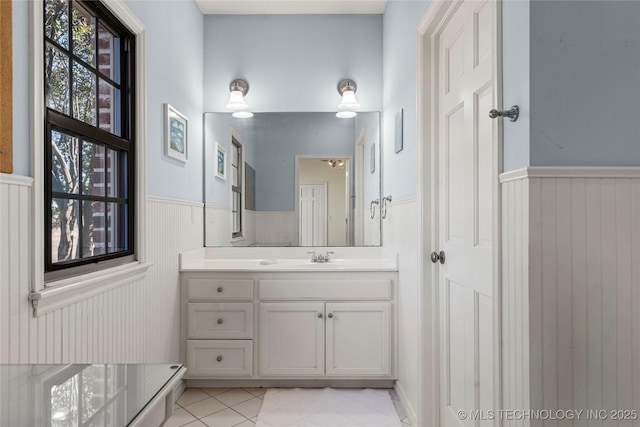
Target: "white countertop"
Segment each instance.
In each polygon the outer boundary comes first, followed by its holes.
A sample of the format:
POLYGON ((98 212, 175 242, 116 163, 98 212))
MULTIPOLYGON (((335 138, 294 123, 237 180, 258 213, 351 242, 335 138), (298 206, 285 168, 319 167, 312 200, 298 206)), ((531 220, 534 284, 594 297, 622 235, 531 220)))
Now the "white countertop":
POLYGON ((398 271, 397 257, 378 248, 335 248, 325 248, 319 249, 315 252, 323 254, 328 250, 336 252, 328 263, 312 263, 306 252, 314 248, 290 248, 274 251, 267 248, 254 249, 250 252, 228 248, 223 252, 219 252, 211 248, 205 248, 180 254, 180 270, 184 272, 212 271, 229 272, 240 272, 244 271, 259 272, 373 272, 381 271, 392 272, 398 271))

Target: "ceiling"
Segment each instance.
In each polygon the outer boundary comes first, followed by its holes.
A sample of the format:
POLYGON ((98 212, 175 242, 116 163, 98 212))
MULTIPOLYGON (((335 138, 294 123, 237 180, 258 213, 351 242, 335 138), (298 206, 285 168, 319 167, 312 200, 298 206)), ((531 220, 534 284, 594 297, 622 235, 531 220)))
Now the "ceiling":
POLYGON ((195 0, 204 14, 380 14, 384 13, 387 0, 195 0))

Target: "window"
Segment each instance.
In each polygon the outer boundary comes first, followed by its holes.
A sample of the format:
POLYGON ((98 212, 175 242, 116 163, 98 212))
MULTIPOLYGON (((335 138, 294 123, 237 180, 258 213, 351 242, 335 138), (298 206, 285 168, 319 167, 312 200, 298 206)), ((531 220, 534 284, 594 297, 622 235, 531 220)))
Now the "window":
POLYGON ((91 264, 106 261, 118 263, 125 259, 133 259, 134 249, 134 119, 134 55, 135 36, 110 13, 100 2, 72 0, 44 0, 44 52, 45 122, 45 240, 45 273, 52 277, 60 277, 89 269, 91 264))
POLYGON ((231 174, 232 204, 232 216, 233 220, 232 237, 237 238, 243 237, 242 220, 242 197, 243 193, 242 186, 242 164, 242 144, 234 138, 232 138, 231 174))

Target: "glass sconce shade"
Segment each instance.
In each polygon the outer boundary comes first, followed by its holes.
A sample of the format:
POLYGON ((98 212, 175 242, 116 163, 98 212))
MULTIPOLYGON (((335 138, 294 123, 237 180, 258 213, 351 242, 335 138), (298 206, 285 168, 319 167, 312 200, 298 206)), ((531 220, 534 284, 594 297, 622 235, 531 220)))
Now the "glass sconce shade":
POLYGON ((230 96, 229 101, 226 106, 227 109, 233 111, 239 111, 248 108, 248 106, 244 99, 242 92, 239 90, 235 90, 230 92, 230 96))
POLYGON ((345 90, 342 95, 342 100, 338 107, 338 108, 346 110, 355 109, 360 107, 360 105, 357 101, 355 97, 355 92, 351 90, 345 90))

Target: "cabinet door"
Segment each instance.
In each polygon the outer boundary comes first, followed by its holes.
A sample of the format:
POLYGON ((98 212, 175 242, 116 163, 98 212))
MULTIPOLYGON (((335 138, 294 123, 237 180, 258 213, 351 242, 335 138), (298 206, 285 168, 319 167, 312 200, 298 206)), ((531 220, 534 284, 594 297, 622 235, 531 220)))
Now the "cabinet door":
POLYGON ((390 352, 391 348, 391 330, 390 303, 326 303, 326 376, 364 377, 371 376, 389 376, 391 372, 390 352))
POLYGON ((325 330, 324 303, 260 303, 260 375, 265 376, 324 376, 324 334, 325 330))

